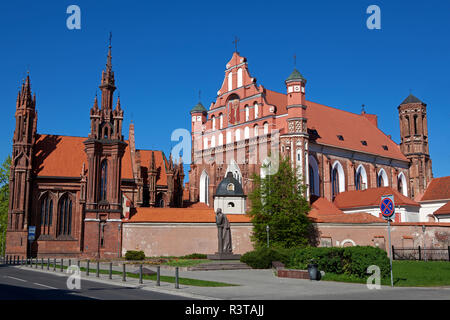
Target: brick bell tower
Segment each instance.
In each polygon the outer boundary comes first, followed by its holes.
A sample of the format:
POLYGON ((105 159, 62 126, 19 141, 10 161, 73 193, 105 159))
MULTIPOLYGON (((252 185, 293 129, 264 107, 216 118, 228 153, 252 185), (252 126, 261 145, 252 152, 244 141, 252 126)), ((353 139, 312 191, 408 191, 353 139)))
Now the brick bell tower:
POLYGON ((122 208, 122 197, 120 188, 122 159, 127 145, 124 141, 122 133, 123 109, 122 111, 119 97, 115 108, 113 111, 113 95, 116 88, 111 61, 111 44, 109 47, 106 68, 102 73, 101 86, 101 109, 98 105, 97 96, 90 111, 91 131, 87 139, 84 143, 88 162, 86 205, 84 223, 84 255, 91 257, 120 257, 121 222, 122 208))
MULTIPOLYGON (((287 133, 281 136, 281 140, 282 152, 284 156, 288 156, 291 160, 291 164, 296 169, 304 184, 308 185, 309 181, 308 176, 308 140, 309 136, 307 132, 307 120, 306 115, 305 92, 306 80, 296 68, 285 81, 287 92, 287 108, 288 112, 287 123, 288 128, 287 133)), ((309 188, 307 188, 305 197, 309 198, 309 188)))
POLYGON ((37 121, 37 113, 35 109, 36 101, 35 95, 32 96, 29 75, 28 75, 20 90, 17 97, 15 114, 16 124, 13 139, 13 149, 10 173, 9 186, 10 190, 6 242, 6 255, 12 255, 27 256, 27 244, 28 222, 30 221, 31 209, 31 203, 30 199, 31 195, 32 177, 33 147, 35 140, 37 121))
POLYGON ((432 168, 432 163, 429 153, 426 104, 411 94, 398 106, 400 125, 400 138, 401 136, 400 148, 403 154, 410 160, 409 175, 409 181, 408 196, 413 198, 424 192, 428 184, 433 179, 432 168))

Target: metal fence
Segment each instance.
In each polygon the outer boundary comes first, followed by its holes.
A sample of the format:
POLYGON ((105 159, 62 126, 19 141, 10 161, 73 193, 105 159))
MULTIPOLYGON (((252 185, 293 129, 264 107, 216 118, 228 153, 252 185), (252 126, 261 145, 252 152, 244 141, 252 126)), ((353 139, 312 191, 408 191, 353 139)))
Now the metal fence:
POLYGON ((396 260, 412 260, 435 261, 450 261, 450 245, 446 248, 423 248, 420 246, 413 248, 397 248, 392 245, 393 259, 396 260))

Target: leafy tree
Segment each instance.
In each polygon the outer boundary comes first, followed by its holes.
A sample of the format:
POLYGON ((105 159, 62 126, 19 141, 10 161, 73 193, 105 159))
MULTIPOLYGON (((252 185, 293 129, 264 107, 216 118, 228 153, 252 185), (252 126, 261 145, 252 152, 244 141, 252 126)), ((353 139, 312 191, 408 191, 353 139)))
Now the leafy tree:
MULTIPOLYGON (((288 158, 280 158, 278 168, 276 172, 263 178, 258 175, 254 175, 255 189, 248 195, 252 205, 249 214, 252 218, 253 228, 252 241, 258 246, 264 246, 267 242, 267 237, 266 226, 269 226, 270 245, 286 248, 303 247, 312 244, 314 245, 315 233, 315 229, 307 214, 311 208, 304 196, 306 188, 296 173, 295 169, 291 167, 290 162, 288 158)), ((268 171, 268 164, 262 167, 268 171)))
POLYGON ((5 240, 7 224, 7 219, 9 204, 9 181, 11 161, 11 157, 9 155, 3 163, 0 168, 0 247, 2 251, 0 253, 2 255, 4 254, 5 246, 5 240))

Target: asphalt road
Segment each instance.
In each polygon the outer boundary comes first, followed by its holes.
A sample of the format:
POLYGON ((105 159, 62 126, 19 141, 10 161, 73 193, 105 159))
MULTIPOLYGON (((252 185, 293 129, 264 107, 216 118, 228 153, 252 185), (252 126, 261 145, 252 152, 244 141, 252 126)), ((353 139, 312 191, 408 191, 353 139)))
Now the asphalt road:
POLYGON ((0 300, 189 300, 188 298, 172 295, 133 288, 106 284, 81 279, 81 289, 68 290, 66 283, 67 278, 46 273, 20 269, 5 265, 0 265, 0 300))

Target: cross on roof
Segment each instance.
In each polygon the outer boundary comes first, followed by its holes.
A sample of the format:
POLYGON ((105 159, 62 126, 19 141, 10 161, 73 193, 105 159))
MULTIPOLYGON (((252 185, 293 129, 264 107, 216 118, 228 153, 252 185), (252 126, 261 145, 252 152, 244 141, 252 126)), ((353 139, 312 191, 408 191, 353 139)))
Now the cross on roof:
POLYGON ((235 41, 234 39, 233 43, 235 46, 235 52, 237 52, 238 42, 240 41, 238 37, 236 35, 235 37, 235 41))
POLYGON ((111 47, 112 36, 112 32, 110 32, 109 37, 109 47, 111 47))

